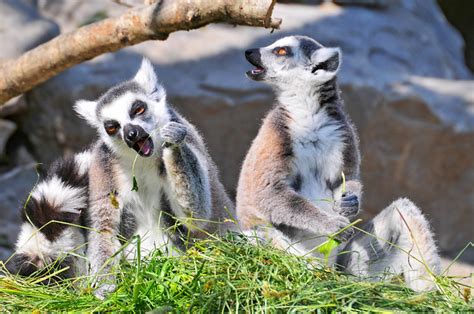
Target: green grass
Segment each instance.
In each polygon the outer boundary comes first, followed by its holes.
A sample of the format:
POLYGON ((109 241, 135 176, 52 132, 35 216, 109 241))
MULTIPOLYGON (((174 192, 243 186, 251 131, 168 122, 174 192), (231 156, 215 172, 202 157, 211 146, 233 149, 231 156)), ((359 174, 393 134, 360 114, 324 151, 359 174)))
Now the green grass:
POLYGON ((436 311, 445 312, 474 310, 474 302, 468 295, 464 287, 448 277, 440 277, 436 280, 440 290, 423 294, 415 294, 401 283, 391 282, 356 282, 354 278, 321 266, 317 267, 300 257, 292 256, 266 246, 254 246, 238 236, 224 240, 208 240, 199 242, 183 256, 163 256, 158 250, 149 258, 139 263, 129 264, 123 261, 117 273, 119 280, 118 289, 104 301, 96 299, 93 295, 87 279, 76 279, 52 286, 33 284, 34 279, 23 279, 13 276, 0 277, 0 312, 11 311, 110 311, 207 312, 277 312, 318 310, 323 312, 332 311, 436 311))

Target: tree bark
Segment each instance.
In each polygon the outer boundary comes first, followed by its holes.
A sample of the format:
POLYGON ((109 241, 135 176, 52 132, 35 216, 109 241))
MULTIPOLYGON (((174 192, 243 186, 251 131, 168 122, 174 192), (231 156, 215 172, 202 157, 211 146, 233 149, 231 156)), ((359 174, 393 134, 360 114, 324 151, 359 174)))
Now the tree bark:
POLYGON ((211 23, 219 23, 223 22, 238 25, 258 26, 275 29, 279 27, 282 19, 272 19, 272 13, 276 0, 162 0, 148 6, 129 10, 119 17, 106 19, 80 28, 70 33, 62 34, 14 59, 5 61, 0 64, 0 106, 13 97, 21 94, 65 70, 75 65, 107 52, 111 52, 148 40, 165 40, 170 33, 181 30, 189 30, 198 28, 211 23))

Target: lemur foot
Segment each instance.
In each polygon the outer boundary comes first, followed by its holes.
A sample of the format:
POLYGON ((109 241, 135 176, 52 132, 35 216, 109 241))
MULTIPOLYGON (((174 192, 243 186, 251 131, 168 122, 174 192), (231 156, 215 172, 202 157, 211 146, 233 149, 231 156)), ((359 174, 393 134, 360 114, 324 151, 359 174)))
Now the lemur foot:
POLYGON ((350 191, 347 192, 343 194, 341 199, 336 205, 336 211, 341 215, 345 217, 353 217, 357 215, 359 213, 360 209, 360 204, 358 196, 354 193, 350 191))
POLYGON ((183 124, 175 122, 168 122, 160 131, 161 138, 163 139, 164 147, 177 146, 181 145, 184 141, 186 137, 187 133, 187 129, 186 128, 183 124))
MULTIPOLYGON (((342 229, 348 226, 350 223, 349 219, 343 216, 338 216, 334 218, 329 222, 332 227, 332 232, 328 235, 333 234, 338 232, 342 229)), ((353 228, 347 228, 347 229, 339 233, 335 236, 336 239, 342 242, 346 242, 347 241, 353 236, 355 232, 353 228)))
POLYGON ((109 294, 113 293, 116 289, 117 288, 115 284, 102 284, 104 285, 100 285, 94 292, 95 297, 96 297, 101 300, 104 300, 109 294))

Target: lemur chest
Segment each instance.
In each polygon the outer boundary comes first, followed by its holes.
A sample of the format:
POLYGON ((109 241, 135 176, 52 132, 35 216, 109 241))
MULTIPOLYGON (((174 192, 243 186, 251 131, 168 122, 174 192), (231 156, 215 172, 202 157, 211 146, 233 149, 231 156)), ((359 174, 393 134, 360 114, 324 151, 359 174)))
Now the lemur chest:
POLYGON ((321 109, 319 114, 309 114, 292 120, 290 124, 290 134, 292 142, 293 157, 290 166, 290 174, 289 183, 298 193, 317 205, 321 208, 332 208, 332 203, 328 200, 333 198, 332 183, 336 182, 340 179, 343 168, 344 134, 341 127, 341 124, 336 121, 331 121, 324 111, 321 109))
MULTIPOLYGON (((162 221, 164 215, 170 214, 162 212, 161 203, 166 183, 166 178, 159 175, 157 168, 153 166, 147 167, 139 167, 132 170, 124 169, 120 181, 118 194, 120 195, 119 199, 123 203, 122 207, 122 211, 127 211, 129 215, 124 215, 121 217, 130 217, 125 219, 133 219, 134 231, 133 235, 139 235, 141 240, 141 248, 142 254, 147 254, 158 248, 163 248, 168 249, 172 243, 164 229, 162 221), (135 185, 133 179, 135 177, 135 185)), ((129 222, 123 221, 123 225, 129 222)))

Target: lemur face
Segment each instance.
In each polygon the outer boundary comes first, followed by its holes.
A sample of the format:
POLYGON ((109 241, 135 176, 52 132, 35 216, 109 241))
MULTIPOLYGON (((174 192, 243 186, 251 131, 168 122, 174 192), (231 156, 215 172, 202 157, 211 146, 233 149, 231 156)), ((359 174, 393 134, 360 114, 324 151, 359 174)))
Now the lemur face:
POLYGON ((266 47, 250 49, 244 52, 247 59, 256 68, 245 73, 250 79, 258 81, 264 81, 276 86, 283 88, 287 85, 296 82, 319 83, 323 83, 333 78, 338 71, 340 64, 340 58, 341 54, 339 48, 328 48, 323 46, 311 38, 304 36, 289 36, 281 39, 266 47))
POLYGON ((90 124, 97 129, 99 135, 107 145, 115 151, 119 151, 123 154, 138 154, 143 157, 150 157, 156 152, 156 147, 160 147, 159 128, 171 120, 166 101, 166 94, 163 86, 159 84, 156 75, 150 62, 145 58, 139 70, 133 79, 110 89, 96 101, 87 101, 81 100, 75 103, 75 110, 90 124))

